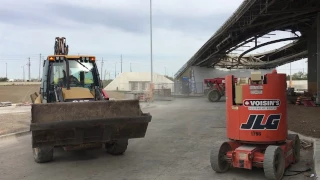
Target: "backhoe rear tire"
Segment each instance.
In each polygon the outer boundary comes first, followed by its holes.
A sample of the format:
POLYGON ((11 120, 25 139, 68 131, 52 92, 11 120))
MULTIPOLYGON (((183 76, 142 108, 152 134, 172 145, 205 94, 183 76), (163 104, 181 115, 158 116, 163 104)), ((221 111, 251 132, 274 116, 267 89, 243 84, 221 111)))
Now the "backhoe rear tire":
POLYGON ((35 162, 39 163, 43 163, 52 161, 53 159, 53 154, 54 150, 53 152, 54 147, 50 146, 43 146, 41 147, 33 148, 33 154, 35 162))
POLYGON ((122 155, 127 149, 128 143, 128 139, 123 139, 125 140, 119 140, 108 143, 106 143, 105 147, 108 153, 112 155, 122 155))

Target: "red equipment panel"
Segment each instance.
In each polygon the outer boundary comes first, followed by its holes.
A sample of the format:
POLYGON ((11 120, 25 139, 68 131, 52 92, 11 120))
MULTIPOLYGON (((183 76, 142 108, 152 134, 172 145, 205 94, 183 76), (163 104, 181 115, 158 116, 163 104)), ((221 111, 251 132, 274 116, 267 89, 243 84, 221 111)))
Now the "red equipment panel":
POLYGON ((235 90, 235 82, 232 80, 235 78, 231 75, 227 76, 225 80, 226 84, 226 93, 227 99, 226 103, 227 131, 227 135, 229 139, 242 141, 243 142, 248 142, 252 144, 271 144, 285 141, 287 137, 287 121, 286 78, 286 74, 279 74, 275 71, 265 75, 264 78, 263 83, 258 85, 246 84, 242 85, 242 104, 236 104, 234 99, 236 95, 235 90))

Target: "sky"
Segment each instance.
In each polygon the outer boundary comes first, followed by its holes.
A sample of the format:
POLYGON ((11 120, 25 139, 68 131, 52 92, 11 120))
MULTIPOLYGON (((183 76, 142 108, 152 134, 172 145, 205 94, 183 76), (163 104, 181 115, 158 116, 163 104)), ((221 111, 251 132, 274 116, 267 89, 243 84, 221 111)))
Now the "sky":
MULTIPOLYGON (((6 68, 9 79, 23 78, 23 69, 27 80, 28 74, 28 58, 30 58, 30 69, 31 78, 39 78, 39 66, 48 55, 53 54, 53 49, 55 37, 66 37, 69 48, 69 54, 95 54, 100 71, 103 58, 103 73, 107 71, 105 79, 112 78, 121 71, 120 59, 122 54, 122 72, 131 71, 143 72, 150 71, 150 0, 144 0, 44 0, 18 0, 12 1, 0 0, 0 77, 6 77, 6 68)), ((179 70, 233 13, 242 2, 242 0, 221 0, 152 0, 153 66, 154 72, 171 76, 179 70)), ((307 71, 307 65, 304 61, 292 62, 292 73, 300 71, 307 71)), ((280 72, 289 72, 289 65, 278 68, 280 72)), ((262 52, 277 46, 273 45, 255 51, 262 52)), ((277 38, 281 36, 287 36, 289 34, 277 33, 271 38, 277 38)))

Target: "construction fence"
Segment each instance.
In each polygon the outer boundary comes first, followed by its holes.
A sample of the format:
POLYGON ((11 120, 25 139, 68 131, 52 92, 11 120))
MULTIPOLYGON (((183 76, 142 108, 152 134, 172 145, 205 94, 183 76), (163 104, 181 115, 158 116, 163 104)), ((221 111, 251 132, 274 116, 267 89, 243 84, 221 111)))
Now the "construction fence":
POLYGON ((159 83, 154 85, 154 87, 155 91, 163 89, 170 89, 172 95, 203 95, 206 89, 210 88, 208 87, 202 82, 190 83, 176 82, 174 83, 169 84, 167 83, 159 83))
MULTIPOLYGON (((155 100, 162 100, 171 99, 175 97, 201 96, 206 94, 209 88, 204 82, 197 82, 179 81, 181 82, 167 83, 154 83, 154 87, 153 96, 155 100)), ((107 89, 107 91, 122 91, 126 93, 128 99, 135 98, 148 94, 150 91, 150 82, 130 82, 128 83, 120 83, 116 85, 113 89, 107 89)), ((302 80, 292 82, 292 87, 294 87, 296 91, 307 88, 307 81, 303 80, 302 80)), ((288 83, 289 86, 289 82, 288 83)))
MULTIPOLYGON (((202 96, 208 87, 202 82, 192 83, 192 86, 190 83, 176 82, 174 83, 154 83, 153 86, 153 99, 156 100, 171 100, 174 98, 178 96, 202 96)), ((143 96, 147 96, 150 91, 150 83, 148 82, 135 83, 137 82, 133 83, 121 83, 117 84, 114 89, 105 89, 108 91, 124 91, 126 95, 126 99, 135 99, 143 96)))

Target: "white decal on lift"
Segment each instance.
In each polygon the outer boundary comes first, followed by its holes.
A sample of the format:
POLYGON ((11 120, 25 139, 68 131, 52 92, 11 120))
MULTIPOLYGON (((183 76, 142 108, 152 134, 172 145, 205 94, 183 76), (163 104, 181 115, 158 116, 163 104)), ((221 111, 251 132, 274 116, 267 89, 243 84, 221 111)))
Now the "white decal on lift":
POLYGON ((256 86, 249 86, 249 89, 252 90, 262 90, 263 88, 263 86, 258 86, 260 85, 256 86))
POLYGON ((250 94, 263 94, 263 90, 250 90, 250 94))
POLYGON ((243 101, 243 104, 246 108, 247 106, 249 110, 276 110, 280 105, 280 100, 278 99, 247 99, 243 101))

